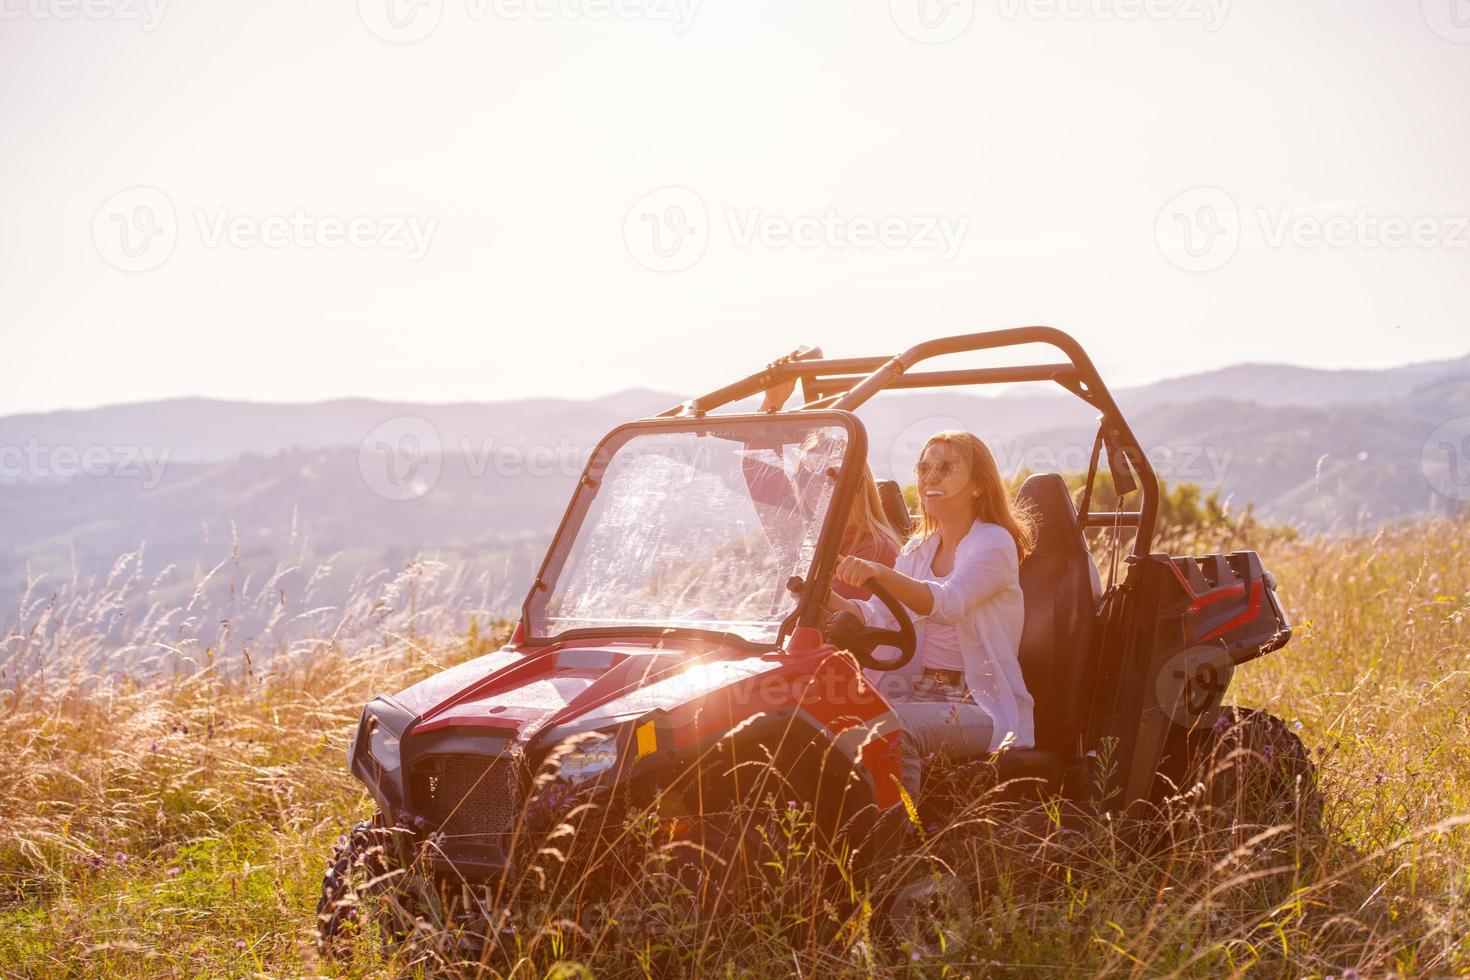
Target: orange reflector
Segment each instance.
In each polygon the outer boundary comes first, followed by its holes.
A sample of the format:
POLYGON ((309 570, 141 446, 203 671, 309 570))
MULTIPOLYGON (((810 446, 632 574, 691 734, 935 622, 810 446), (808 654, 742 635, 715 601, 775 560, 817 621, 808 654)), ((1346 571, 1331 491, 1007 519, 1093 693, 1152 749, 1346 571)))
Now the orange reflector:
POLYGON ((652 722, 647 722, 637 728, 635 732, 636 738, 636 756, 640 759, 656 751, 656 739, 654 726, 652 722))

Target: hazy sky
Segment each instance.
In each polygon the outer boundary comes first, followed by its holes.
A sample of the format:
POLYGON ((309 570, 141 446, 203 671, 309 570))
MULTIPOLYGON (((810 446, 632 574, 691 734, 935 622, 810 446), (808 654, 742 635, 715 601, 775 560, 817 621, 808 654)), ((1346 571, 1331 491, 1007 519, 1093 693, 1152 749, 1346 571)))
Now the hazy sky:
POLYGON ((941 333, 1046 322, 1077 334, 1115 385, 1252 360, 1373 367, 1470 351, 1470 114, 1470 3, 1465 0, 864 0, 844 3, 749 0, 258 0, 234 4, 154 0, 0 0, 0 176, 1 414, 188 395, 310 401, 343 396, 435 401, 602 394, 634 385, 688 391, 716 386, 805 341, 837 354, 887 353, 941 333))

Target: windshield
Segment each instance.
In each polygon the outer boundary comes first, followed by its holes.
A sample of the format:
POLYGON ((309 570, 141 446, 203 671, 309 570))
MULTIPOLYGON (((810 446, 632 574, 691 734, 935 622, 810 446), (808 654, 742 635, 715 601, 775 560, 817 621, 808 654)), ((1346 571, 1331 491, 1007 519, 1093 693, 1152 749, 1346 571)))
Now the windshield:
POLYGON ((848 430, 830 419, 785 419, 685 421, 680 429, 635 427, 614 434, 589 469, 593 485, 583 485, 528 605, 528 630, 532 637, 550 638, 571 630, 635 626, 680 627, 733 633, 756 643, 775 643, 782 621, 795 609, 799 597, 787 587, 793 578, 807 579, 848 446, 848 430))

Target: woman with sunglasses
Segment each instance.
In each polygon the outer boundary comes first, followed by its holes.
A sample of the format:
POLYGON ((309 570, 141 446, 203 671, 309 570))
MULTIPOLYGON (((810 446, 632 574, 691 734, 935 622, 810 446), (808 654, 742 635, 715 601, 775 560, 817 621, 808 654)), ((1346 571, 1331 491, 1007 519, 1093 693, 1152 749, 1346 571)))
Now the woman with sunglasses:
POLYGON ((851 555, 839 561, 827 607, 831 612, 849 611, 873 627, 897 628, 891 613, 876 599, 857 601, 839 595, 837 588, 878 582, 904 604, 915 622, 922 671, 909 700, 893 705, 899 720, 904 787, 917 797, 923 760, 940 751, 959 757, 982 755, 1008 744, 1023 748, 1034 743, 1032 707, 1017 655, 1025 616, 1018 567, 1033 545, 1033 531, 1027 515, 1014 507, 991 452, 980 439, 964 431, 943 431, 926 441, 918 466, 917 488, 921 511, 921 523, 892 568, 851 555))

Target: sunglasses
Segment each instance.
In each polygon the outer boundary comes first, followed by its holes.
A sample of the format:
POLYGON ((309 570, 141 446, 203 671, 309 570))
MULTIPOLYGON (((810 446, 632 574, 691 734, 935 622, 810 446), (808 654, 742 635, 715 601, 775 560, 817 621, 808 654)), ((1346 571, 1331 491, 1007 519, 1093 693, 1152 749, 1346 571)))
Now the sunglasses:
POLYGON ((955 461, 949 460, 942 461, 930 461, 917 463, 916 472, 921 479, 926 479, 932 475, 940 479, 948 478, 956 472, 957 465, 955 461))

